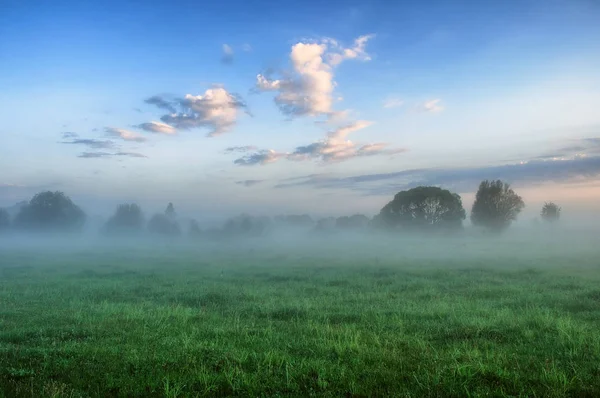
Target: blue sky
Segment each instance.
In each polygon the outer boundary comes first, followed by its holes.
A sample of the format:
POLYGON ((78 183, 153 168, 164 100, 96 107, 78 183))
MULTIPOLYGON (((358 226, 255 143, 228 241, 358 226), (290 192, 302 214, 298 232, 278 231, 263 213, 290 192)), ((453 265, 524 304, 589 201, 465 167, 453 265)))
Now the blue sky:
POLYGON ((597 184, 600 129, 600 4, 595 1, 528 0, 499 2, 449 1, 405 2, 193 2, 2 2, 0 16, 0 205, 9 205, 43 189, 60 189, 99 213, 122 201, 136 201, 153 211, 171 200, 188 213, 223 215, 244 211, 261 213, 306 211, 314 214, 375 213, 397 190, 423 183, 442 185, 462 194, 467 205, 480 178, 504 178, 516 186, 533 208, 545 200, 561 201, 564 207, 594 206, 600 196, 597 184))

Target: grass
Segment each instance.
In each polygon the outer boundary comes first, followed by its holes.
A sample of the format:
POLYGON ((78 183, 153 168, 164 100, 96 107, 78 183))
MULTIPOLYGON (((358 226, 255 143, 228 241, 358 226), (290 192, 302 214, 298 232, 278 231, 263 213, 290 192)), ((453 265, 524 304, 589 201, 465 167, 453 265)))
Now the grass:
POLYGON ((197 396, 351 396, 462 397, 474 396, 600 397, 600 272, 593 246, 587 252, 533 251, 515 256, 513 251, 491 255, 478 245, 478 249, 455 249, 454 256, 422 255, 372 256, 355 247, 353 253, 333 246, 329 252, 282 248, 278 250, 161 247, 151 250, 83 248, 66 251, 3 249, 0 256, 0 396, 13 397, 153 396, 160 397, 197 396))

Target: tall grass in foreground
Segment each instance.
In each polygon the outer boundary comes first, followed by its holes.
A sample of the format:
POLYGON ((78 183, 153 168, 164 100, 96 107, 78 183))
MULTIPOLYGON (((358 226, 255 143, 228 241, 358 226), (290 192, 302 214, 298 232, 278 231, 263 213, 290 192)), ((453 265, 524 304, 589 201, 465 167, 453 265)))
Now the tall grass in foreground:
POLYGON ((600 271, 594 255, 512 256, 431 257, 329 256, 248 250, 162 250, 139 252, 122 249, 113 253, 88 250, 49 254, 4 251, 0 259, 0 396, 64 397, 103 396, 362 396, 453 397, 478 396, 599 397, 600 391, 600 271))

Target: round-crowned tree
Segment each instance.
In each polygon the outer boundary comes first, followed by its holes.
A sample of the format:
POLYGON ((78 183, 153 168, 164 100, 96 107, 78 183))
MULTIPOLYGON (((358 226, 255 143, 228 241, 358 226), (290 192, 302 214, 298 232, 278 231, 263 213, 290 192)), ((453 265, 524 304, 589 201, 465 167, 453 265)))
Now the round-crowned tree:
POLYGON ((140 233, 142 230, 144 222, 143 214, 139 205, 133 203, 131 204, 122 204, 118 205, 114 215, 106 223, 105 229, 108 234, 123 233, 132 234, 140 233))
POLYGON ((47 191, 36 194, 29 203, 21 207, 14 221, 15 227, 26 230, 32 230, 79 231, 84 224, 86 217, 85 213, 67 196, 62 192, 55 192, 47 191))
POLYGON ((150 220, 148 224, 148 229, 150 233, 157 235, 173 236, 177 236, 181 235, 181 229, 176 219, 176 214, 173 204, 169 203, 164 213, 159 213, 154 215, 150 220))
POLYGON ((388 227, 425 228, 431 229, 440 228, 458 228, 462 226, 462 222, 466 217, 466 213, 462 205, 462 201, 459 195, 438 187, 426 186, 421 186, 408 190, 399 192, 395 195, 394 199, 384 206, 377 217, 377 222, 388 227))
POLYGON ((542 208, 541 213, 541 217, 543 221, 550 222, 555 222, 559 220, 561 212, 561 208, 557 204, 553 202, 546 202, 542 208))
POLYGON ((510 187, 510 185, 499 180, 491 181, 485 180, 480 183, 472 209, 471 214, 472 225, 485 227, 493 231, 499 232, 509 227, 511 223, 515 220, 525 205, 521 197, 514 192, 510 187))

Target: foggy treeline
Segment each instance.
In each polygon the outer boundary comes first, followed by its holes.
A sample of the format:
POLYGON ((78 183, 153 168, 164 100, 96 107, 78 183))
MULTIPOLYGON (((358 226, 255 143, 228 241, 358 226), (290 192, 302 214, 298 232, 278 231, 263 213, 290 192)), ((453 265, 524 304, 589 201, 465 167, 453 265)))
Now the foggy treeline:
MULTIPOLYGON (((268 216, 257 216, 242 214, 228 219, 219 227, 206 228, 194 219, 179 217, 174 204, 168 203, 163 212, 149 215, 136 203, 126 203, 118 205, 113 214, 105 221, 95 227, 99 236, 137 237, 148 236, 175 238, 185 236, 210 240, 222 240, 237 237, 254 237, 267 236, 283 229, 305 231, 315 234, 332 234, 340 231, 365 232, 385 231, 452 234, 465 229, 463 223, 467 216, 460 195, 438 187, 421 186, 400 192, 372 218, 362 214, 314 219, 309 214, 268 216)), ((89 221, 85 212, 64 193, 47 191, 38 193, 29 201, 21 202, 7 209, 0 209, 0 231, 5 234, 29 232, 68 233, 80 233, 89 221)), ((495 234, 501 233, 510 227, 525 206, 523 199, 506 183, 500 180, 492 181, 484 180, 479 186, 470 214, 472 227, 495 234)), ((562 208, 552 202, 547 202, 540 211, 541 222, 553 223, 559 220, 562 208)))

